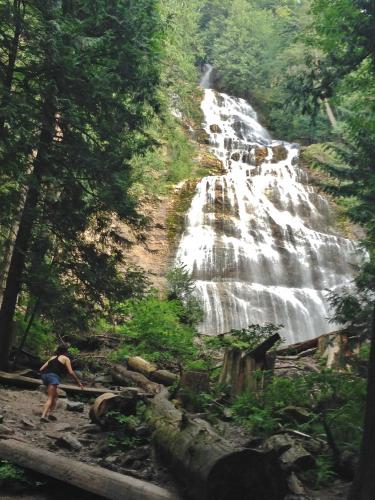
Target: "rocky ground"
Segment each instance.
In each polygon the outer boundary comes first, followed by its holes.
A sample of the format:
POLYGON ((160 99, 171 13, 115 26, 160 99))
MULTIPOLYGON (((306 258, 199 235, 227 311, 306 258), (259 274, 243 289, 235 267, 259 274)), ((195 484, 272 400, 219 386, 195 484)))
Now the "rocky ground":
MULTIPOLYGON (((102 431, 99 427, 91 423, 88 416, 90 401, 72 401, 60 390, 61 396, 54 414, 57 420, 46 423, 40 422, 41 409, 46 397, 44 393, 39 390, 23 390, 0 386, 0 435, 7 435, 64 456, 93 465, 104 467, 125 474, 158 484, 173 491, 175 487, 173 480, 166 470, 159 466, 153 458, 149 444, 145 444, 131 450, 120 451, 111 441, 111 433, 102 431)), ((9 498, 20 500, 45 500, 51 498, 59 498, 55 485, 49 485, 45 488, 37 488, 32 494, 15 492, 6 496, 0 493, 1 500, 9 498)), ((92 495, 86 495, 82 492, 74 493, 75 489, 69 498, 90 499, 97 498, 92 495)))
MULTIPOLYGON (((90 421, 89 410, 94 398, 89 398, 82 396, 69 396, 61 390, 57 407, 54 413, 56 420, 45 423, 40 422, 42 407, 46 399, 45 393, 39 389, 33 390, 25 390, 0 385, 0 436, 9 436, 66 457, 92 465, 103 467, 159 485, 177 493, 178 487, 171 474, 156 461, 150 443, 149 431, 146 426, 140 425, 138 431, 139 439, 129 445, 117 443, 111 431, 105 431, 90 421)), ((215 424, 215 431, 235 447, 259 447, 276 453, 288 471, 298 470, 306 464, 308 469, 314 456, 325 443, 321 440, 299 435, 284 429, 262 442, 246 434, 244 430, 234 425, 230 416, 223 412, 223 420, 215 424)), ((98 500, 96 496, 82 492, 66 485, 38 477, 33 474, 31 483, 22 488, 16 487, 4 492, 0 477, 0 500, 56 500, 69 498, 83 500, 98 500)), ((350 484, 339 480, 333 480, 329 486, 319 490, 301 484, 296 475, 292 473, 289 478, 291 490, 295 492, 287 500, 345 500, 350 484)), ((278 376, 297 376, 305 371, 319 372, 320 369, 313 350, 306 355, 283 355, 277 357, 274 369, 278 376)), ((113 382, 112 378, 103 372, 92 376, 89 385, 105 384, 108 388, 113 382)), ((297 411, 296 407, 289 410, 297 411)))
MULTIPOLYGON (((110 433, 102 431, 99 427, 91 423, 88 416, 90 401, 71 401, 62 390, 55 413, 57 420, 46 423, 40 422, 40 415, 45 396, 40 390, 23 390, 0 386, 0 434, 8 435, 39 447, 82 462, 107 468, 161 485, 173 491, 177 491, 176 485, 168 472, 155 462, 149 445, 145 444, 129 451, 122 451, 112 446, 110 433)), ((0 494, 1 500, 44 500, 66 498, 67 491, 69 498, 83 500, 97 500, 95 496, 70 488, 66 484, 62 489, 59 483, 50 482, 38 488, 31 487, 31 491, 25 488, 0 494)), ((347 494, 349 485, 340 481, 333 481, 332 485, 322 491, 305 489, 303 495, 295 495, 296 499, 330 500, 345 499, 347 494)), ((244 445, 249 437, 240 430, 224 422, 219 432, 235 445, 244 445)))

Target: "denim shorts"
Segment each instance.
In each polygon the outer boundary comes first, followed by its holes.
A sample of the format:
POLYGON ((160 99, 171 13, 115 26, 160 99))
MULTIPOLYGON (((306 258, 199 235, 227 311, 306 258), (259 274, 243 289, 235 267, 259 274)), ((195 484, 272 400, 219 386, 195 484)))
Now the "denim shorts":
POLYGON ((59 385, 60 383, 60 377, 55 373, 43 373, 41 376, 41 378, 45 386, 46 385, 47 386, 51 384, 54 385, 59 385))

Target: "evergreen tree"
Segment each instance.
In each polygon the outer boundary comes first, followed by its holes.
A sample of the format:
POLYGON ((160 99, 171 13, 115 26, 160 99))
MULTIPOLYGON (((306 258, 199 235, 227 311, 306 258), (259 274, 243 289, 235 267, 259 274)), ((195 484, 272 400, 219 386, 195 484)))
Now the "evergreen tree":
MULTIPOLYGON (((365 244, 370 257, 356 283, 362 293, 366 293, 372 303, 375 286, 375 163, 375 110, 373 97, 375 89, 375 2, 358 0, 353 2, 346 0, 336 0, 329 2, 314 0, 312 4, 313 21, 306 40, 309 45, 319 50, 318 56, 310 60, 310 70, 292 82, 296 92, 296 100, 305 110, 314 112, 320 101, 333 96, 340 112, 340 125, 336 142, 327 146, 330 153, 329 160, 321 164, 337 182, 330 185, 330 190, 346 201, 348 215, 366 229, 365 244), (307 106, 305 100, 310 100, 311 105, 307 106)), ((375 305, 372 312, 371 347, 368 376, 368 385, 364 429, 358 471, 351 491, 349 495, 349 500, 369 500, 374 497, 375 487, 374 471, 375 461, 375 305)), ((339 303, 340 308, 344 302, 339 303)))
MULTIPOLYGON (((115 265, 121 252, 103 251, 103 242, 110 243, 116 237, 109 224, 115 214, 133 224, 142 222, 136 212, 134 198, 130 196, 131 174, 129 163, 133 155, 144 150, 150 141, 141 131, 152 110, 158 106, 154 90, 158 83, 160 27, 157 1, 151 0, 92 1, 80 0, 62 1, 19 2, 22 18, 10 12, 10 2, 2 1, 1 8, 10 14, 0 20, 0 32, 8 36, 22 31, 13 68, 13 80, 9 91, 5 72, 1 73, 0 100, 6 103, 1 150, 1 176, 9 176, 17 192, 24 187, 26 194, 10 263, 0 314, 0 368, 7 368, 14 313, 20 290, 27 282, 31 290, 40 279, 40 271, 48 267, 52 270, 50 282, 68 290, 73 301, 80 302, 89 297, 93 304, 120 281, 115 265), (16 157, 11 156, 11 151, 17 151, 16 157), (89 237, 89 228, 95 234, 89 237)), ((46 278, 38 284, 43 293, 38 296, 40 303, 48 287, 46 278)), ((2 55, 2 63, 9 66, 9 53, 2 55)))

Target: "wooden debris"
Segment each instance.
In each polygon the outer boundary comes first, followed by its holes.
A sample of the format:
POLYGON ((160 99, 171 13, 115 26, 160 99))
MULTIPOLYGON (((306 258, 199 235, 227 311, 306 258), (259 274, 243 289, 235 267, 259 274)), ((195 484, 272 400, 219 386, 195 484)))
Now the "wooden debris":
POLYGON ((112 368, 111 373, 115 381, 119 384, 125 386, 133 385, 134 386, 139 387, 145 391, 154 394, 158 393, 161 389, 161 385, 151 381, 144 376, 140 373, 128 370, 124 367, 120 365, 113 365, 112 368))
POLYGON ((350 350, 348 335, 342 332, 336 332, 322 336, 318 340, 318 350, 321 357, 326 360, 326 368, 330 369, 334 368, 338 369, 346 366, 348 359, 351 355, 351 348, 350 350))
POLYGON ((127 358, 127 365, 130 370, 140 373, 148 377, 154 372, 157 371, 157 367, 153 364, 138 356, 133 356, 135 357, 131 357, 127 358))
POLYGON ((89 492, 111 500, 179 500, 178 496, 156 485, 131 477, 120 474, 100 467, 88 465, 50 452, 18 441, 14 439, 0 440, 0 457, 13 463, 75 486, 89 492))
POLYGON ((140 399, 136 393, 130 393, 126 395, 116 395, 111 393, 107 393, 99 396, 91 407, 89 413, 90 418, 92 422, 98 424, 102 427, 105 427, 107 422, 107 413, 116 410, 122 414, 127 416, 136 414, 137 403, 140 399))
POLYGON ((296 355, 278 355, 278 358, 281 360, 297 360, 303 357, 306 357, 315 354, 318 348, 316 347, 314 347, 303 351, 296 355))
MULTIPOLYGON (((41 384, 41 380, 19 375, 16 373, 12 373, 0 371, 0 383, 8 385, 12 385, 31 389, 38 388, 41 384)), ((97 395, 102 394, 107 392, 118 393, 118 391, 114 391, 110 389, 102 388, 85 387, 82 389, 78 386, 67 384, 62 384, 58 387, 69 393, 78 393, 86 395, 97 395)))
POLYGON ((166 386, 169 386, 173 384, 177 381, 179 377, 175 374, 167 370, 157 370, 150 375, 150 379, 153 381, 166 386))
POLYGON ((275 458, 270 455, 254 449, 234 448, 213 430, 209 423, 199 418, 190 419, 167 399, 168 392, 164 390, 150 401, 149 420, 154 429, 153 441, 157 453, 184 483, 187 491, 187 497, 196 500, 205 500, 257 498, 267 498, 267 500, 280 500, 284 498, 287 490, 286 482, 283 471, 275 458))
MULTIPOLYGON (((273 369, 274 361, 274 357, 267 355, 267 352, 280 338, 279 334, 275 334, 263 342, 249 353, 237 348, 230 348, 225 351, 223 368, 220 375, 219 382, 220 383, 230 386, 232 397, 250 388, 256 389, 258 385, 258 381, 256 380, 254 375, 257 370, 268 370, 273 369)), ((261 386, 264 381, 260 381, 261 386)))
POLYGON ((277 356, 282 355, 288 355, 291 353, 297 354, 308 349, 315 348, 318 346, 318 338, 314 338, 307 341, 298 343, 296 344, 281 348, 276 351, 277 356))
POLYGON ((180 388, 190 389, 196 393, 209 392, 209 377, 208 373, 200 371, 194 371, 190 370, 182 373, 180 384, 180 388))

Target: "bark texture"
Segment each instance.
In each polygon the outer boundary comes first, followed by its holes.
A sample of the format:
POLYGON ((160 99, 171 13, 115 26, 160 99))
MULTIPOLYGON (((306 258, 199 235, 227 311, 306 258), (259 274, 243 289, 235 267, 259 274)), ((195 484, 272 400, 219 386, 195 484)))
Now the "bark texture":
POLYGON ((353 485, 349 494, 348 500, 374 500, 375 496, 375 404, 375 307, 372 314, 372 320, 371 347, 368 372, 367 395, 365 415, 364 428, 361 447, 359 464, 353 485))
MULTIPOLYGON (((0 371, 0 383, 4 384, 33 389, 34 388, 38 388, 42 384, 41 380, 28 377, 15 373, 11 373, 0 371)), ((77 393, 88 395, 99 395, 105 393, 118 393, 118 391, 113 391, 109 389, 103 388, 97 388, 85 387, 82 389, 77 386, 66 384, 60 384, 58 388, 65 390, 66 392, 77 393)))
POLYGON ((173 404, 167 399, 168 392, 164 390, 152 399, 149 411, 149 421, 154 428, 153 441, 157 453, 164 462, 174 471, 176 475, 185 485, 187 497, 196 500, 247 500, 251 498, 258 500, 282 500, 287 491, 284 474, 273 456, 253 449, 236 449, 214 431, 210 424, 199 418, 190 419, 182 412, 175 408, 173 404))
POLYGON ((147 379, 145 376, 140 373, 131 371, 120 365, 113 365, 111 372, 113 379, 119 384, 125 386, 134 386, 142 388, 145 391, 152 394, 156 394, 160 391, 161 387, 160 385, 147 379))
POLYGON ((179 500, 177 496, 158 486, 132 477, 123 475, 100 467, 96 467, 54 454, 46 450, 37 448, 13 439, 0 440, 0 457, 13 463, 70 484, 87 491, 111 500, 179 500))

